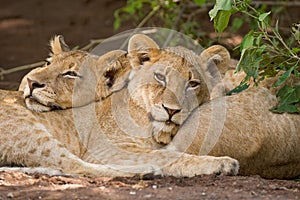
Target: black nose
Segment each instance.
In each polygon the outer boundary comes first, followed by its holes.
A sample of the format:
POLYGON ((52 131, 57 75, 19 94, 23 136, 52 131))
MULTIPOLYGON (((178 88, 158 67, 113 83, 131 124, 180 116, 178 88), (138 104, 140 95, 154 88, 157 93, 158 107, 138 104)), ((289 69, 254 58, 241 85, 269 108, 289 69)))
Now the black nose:
POLYGON ((170 117, 170 120, 172 116, 179 112, 180 112, 181 109, 173 109, 166 107, 168 106, 162 105, 163 107, 167 112, 170 117))
POLYGON ((37 88, 41 88, 45 87, 45 84, 42 84, 36 81, 32 80, 28 78, 27 78, 29 89, 30 87, 30 92, 31 94, 33 90, 37 88))

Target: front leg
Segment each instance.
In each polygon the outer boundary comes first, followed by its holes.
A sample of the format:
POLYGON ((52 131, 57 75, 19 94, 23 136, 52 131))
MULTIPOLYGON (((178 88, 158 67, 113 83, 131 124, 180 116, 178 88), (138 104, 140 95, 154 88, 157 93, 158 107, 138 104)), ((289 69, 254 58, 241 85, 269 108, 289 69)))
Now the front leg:
POLYGON ((162 169, 163 173, 170 174, 174 176, 181 177, 183 176, 190 177, 197 175, 204 175, 202 174, 208 175, 212 174, 223 175, 235 175, 237 174, 239 169, 239 165, 238 161, 229 157, 220 157, 206 156, 202 156, 184 155, 177 160, 162 169))
POLYGON ((233 175, 237 174, 239 169, 239 165, 238 161, 229 157, 198 156, 174 151, 170 150, 161 149, 157 150, 151 150, 141 149, 134 152, 124 151, 121 150, 113 156, 112 155, 108 156, 103 155, 97 158, 100 160, 100 157, 106 163, 110 164, 114 164, 122 166, 140 166, 145 164, 153 166, 157 166, 162 172, 162 174, 167 175, 179 177, 191 177, 196 175, 211 174, 233 175), (114 157, 114 160, 110 159, 114 157))
POLYGON ((155 166, 146 164, 139 166, 135 166, 105 165, 101 163, 97 164, 87 163, 69 151, 65 146, 65 145, 53 137, 45 128, 42 124, 36 124, 32 127, 28 126, 27 124, 19 124, 22 129, 16 127, 12 132, 13 128, 2 130, 1 134, 2 138, 0 142, 0 166, 11 166, 13 165, 34 168, 36 167, 47 168, 51 171, 57 172, 61 171, 66 174, 75 175, 82 175, 94 177, 103 176, 107 177, 126 176, 132 176, 136 174, 150 173, 154 171, 160 172, 155 166))

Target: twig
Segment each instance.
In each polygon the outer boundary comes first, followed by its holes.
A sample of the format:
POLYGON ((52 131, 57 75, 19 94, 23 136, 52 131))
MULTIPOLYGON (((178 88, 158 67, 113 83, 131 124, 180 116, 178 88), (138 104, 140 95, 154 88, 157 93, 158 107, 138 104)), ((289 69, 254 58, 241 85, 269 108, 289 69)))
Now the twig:
POLYGON ((258 6, 262 5, 275 6, 284 6, 289 7, 300 6, 300 2, 298 1, 253 1, 252 0, 251 5, 258 6))
POLYGON ((28 69, 36 68, 37 67, 42 66, 45 62, 43 61, 39 61, 41 62, 38 62, 31 64, 20 66, 14 68, 8 69, 6 70, 1 68, 0 75, 1 76, 12 73, 25 70, 28 69))
POLYGON ((82 49, 80 50, 87 51, 94 47, 94 45, 97 45, 104 41, 106 39, 94 39, 90 40, 90 43, 85 46, 81 48, 82 49))
POLYGON ((136 28, 140 28, 145 25, 150 18, 152 18, 161 7, 159 4, 158 6, 154 7, 151 12, 148 13, 144 18, 137 26, 136 28))
MULTIPOLYGON (((279 6, 292 7, 296 7, 300 6, 300 2, 298 1, 253 1, 249 4, 256 7, 262 6, 260 5, 275 6, 279 6)), ((190 3, 188 6, 188 8, 199 8, 199 5, 198 5, 194 3, 190 3)), ((212 3, 205 3, 205 4, 200 7, 212 7, 216 4, 212 3)))
MULTIPOLYGON (((154 7, 143 19, 137 26, 135 30, 131 33, 129 34, 131 35, 135 34, 139 29, 140 28, 145 25, 150 18, 152 18, 161 7, 159 4, 158 6, 154 7)), ((127 39, 121 46, 120 49, 123 49, 126 45, 128 41, 127 39)))
MULTIPOLYGON (((45 62, 44 61, 41 61, 34 63, 20 66, 8 69, 4 69, 0 67, 0 79, 3 79, 3 76, 9 74, 25 70, 34 68, 39 67, 45 64, 45 62)), ((87 45, 81 48, 80 49, 80 50, 87 51, 91 50, 93 47, 101 43, 107 39, 92 39, 87 45)), ((126 33, 128 34, 123 34, 109 38, 110 41, 113 41, 121 39, 130 37, 133 33, 126 33)), ((141 33, 145 34, 149 34, 157 32, 157 29, 153 28, 154 29, 150 29, 141 31, 141 33)))

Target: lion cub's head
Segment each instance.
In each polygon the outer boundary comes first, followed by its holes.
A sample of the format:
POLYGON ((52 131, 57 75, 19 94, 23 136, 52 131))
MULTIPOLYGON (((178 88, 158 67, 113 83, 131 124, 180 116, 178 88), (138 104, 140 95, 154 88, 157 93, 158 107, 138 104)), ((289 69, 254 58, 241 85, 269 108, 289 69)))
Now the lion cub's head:
POLYGON ((99 57, 80 50, 70 50, 68 46, 65 43, 62 36, 56 36, 50 43, 52 53, 43 67, 37 68, 28 73, 23 79, 20 85, 19 90, 23 91, 26 105, 29 109, 40 112, 48 111, 56 109, 63 109, 82 106, 94 101, 100 100, 108 96, 114 91, 118 90, 126 84, 126 74, 129 74, 129 67, 127 71, 126 66, 123 66, 126 52, 119 50, 112 51, 99 57))
MULTIPOLYGON (((225 66, 230 60, 227 50, 220 46, 214 46, 203 51, 200 56, 195 54, 194 52, 183 47, 170 47, 161 49, 154 41, 145 35, 137 34, 130 39, 128 48, 129 52, 128 56, 130 60, 132 69, 131 75, 133 78, 129 81, 128 88, 131 98, 130 102, 132 109, 141 110, 145 110, 148 118, 151 122, 152 126, 151 132, 155 141, 162 144, 168 144, 179 128, 187 118, 193 109, 210 99, 210 92, 216 81, 214 80, 212 76, 216 77, 218 66, 225 66)), ((137 115, 136 118, 143 118, 137 115)))

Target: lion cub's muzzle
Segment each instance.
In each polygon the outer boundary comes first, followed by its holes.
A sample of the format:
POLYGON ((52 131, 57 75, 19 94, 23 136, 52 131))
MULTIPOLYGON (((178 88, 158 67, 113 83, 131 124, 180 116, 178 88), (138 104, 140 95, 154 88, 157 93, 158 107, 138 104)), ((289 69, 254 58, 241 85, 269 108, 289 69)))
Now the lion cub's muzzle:
POLYGON ((58 110, 62 109, 60 106, 53 102, 52 96, 54 96, 52 94, 47 92, 43 92, 44 89, 45 91, 46 85, 46 84, 39 83, 38 81, 33 80, 29 78, 27 78, 27 83, 28 87, 27 91, 25 88, 24 93, 25 101, 27 105, 30 104, 30 107, 35 107, 37 106, 41 108, 41 106, 44 107, 48 107, 44 110, 46 111, 53 110, 58 110))
POLYGON ((180 112, 182 110, 180 109, 175 109, 169 108, 163 104, 162 105, 162 106, 165 110, 167 113, 169 117, 169 118, 166 122, 167 125, 171 125, 169 124, 173 123, 177 124, 176 123, 172 121, 172 118, 175 114, 180 112))
POLYGON ((149 117, 150 121, 154 121, 166 123, 164 124, 169 125, 173 124, 176 125, 180 125, 182 121, 181 118, 180 111, 181 113, 181 108, 173 106, 169 106, 165 104, 160 104, 162 105, 156 105, 151 108, 151 112, 149 113, 149 117))
POLYGON ((28 84, 30 91, 30 97, 32 94, 34 89, 39 88, 44 88, 45 86, 45 84, 42 84, 36 81, 32 80, 28 78, 27 79, 28 84))

